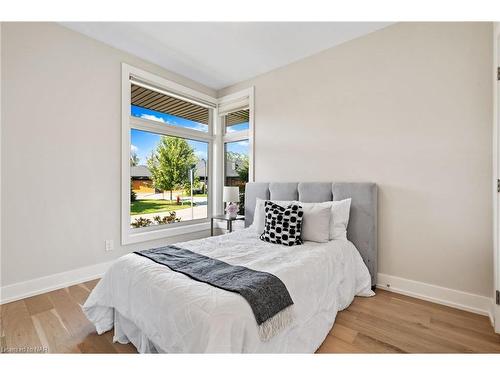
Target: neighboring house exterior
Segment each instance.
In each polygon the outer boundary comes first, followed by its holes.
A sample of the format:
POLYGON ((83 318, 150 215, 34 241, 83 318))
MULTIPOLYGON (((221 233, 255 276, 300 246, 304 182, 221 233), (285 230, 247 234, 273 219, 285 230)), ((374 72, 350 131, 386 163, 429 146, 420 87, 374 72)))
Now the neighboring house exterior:
POLYGON ((131 167, 131 172, 132 190, 136 193, 155 193, 155 189, 154 189, 151 177, 152 176, 147 166, 143 165, 140 165, 131 167))
MULTIPOLYGON (((238 162, 225 162, 225 181, 226 186, 239 186, 246 183, 246 181, 242 181, 239 176, 237 172, 239 166, 238 162)), ((195 176, 198 177, 200 182, 204 182, 208 175, 206 168, 207 168, 206 162, 203 159, 198 161, 195 172, 195 176)))
POLYGON ((195 177, 198 177, 200 182, 205 182, 205 180, 208 180, 208 176, 207 163, 205 160, 206 159, 202 159, 197 161, 195 172, 195 177))
POLYGON ((238 161, 229 161, 225 163, 225 185, 228 186, 244 186, 246 182, 246 181, 242 180, 239 175, 237 171, 238 170, 240 166, 238 161))
MULTIPOLYGON (((132 190, 136 193, 155 193, 152 180, 152 176, 147 166, 143 165, 131 166, 131 172, 132 190)), ((225 186, 240 186, 244 187, 246 181, 241 180, 237 172, 239 167, 238 162, 229 162, 225 164, 225 186)), ((199 180, 202 183, 208 182, 207 163, 202 159, 198 161, 196 166, 195 175, 199 180)))

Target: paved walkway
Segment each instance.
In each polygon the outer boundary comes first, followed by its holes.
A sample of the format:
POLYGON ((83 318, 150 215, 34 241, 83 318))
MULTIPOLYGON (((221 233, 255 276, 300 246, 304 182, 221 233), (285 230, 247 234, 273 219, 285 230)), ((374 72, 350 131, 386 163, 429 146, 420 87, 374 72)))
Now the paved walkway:
MULTIPOLYGON (((163 193, 137 193, 137 199, 140 200, 163 200, 164 198, 168 200, 170 199, 170 194, 167 192, 164 197, 163 193)), ((206 204, 208 198, 206 197, 194 196, 193 201, 198 204, 206 204)), ((190 202, 191 198, 190 196, 181 196, 181 201, 186 202, 190 202)), ((176 199, 178 194, 173 193, 172 197, 175 202, 176 199)))

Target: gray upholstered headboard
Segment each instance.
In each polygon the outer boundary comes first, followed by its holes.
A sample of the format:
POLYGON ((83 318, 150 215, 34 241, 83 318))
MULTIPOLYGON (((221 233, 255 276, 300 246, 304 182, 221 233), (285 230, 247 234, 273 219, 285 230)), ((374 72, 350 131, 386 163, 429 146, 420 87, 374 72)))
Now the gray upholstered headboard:
POLYGON ((352 198, 349 222, 347 232, 347 237, 356 246, 369 270, 372 280, 372 286, 376 285, 377 271, 377 185, 373 183, 326 183, 305 182, 301 183, 247 183, 245 198, 245 226, 249 226, 253 222, 256 198, 276 200, 298 200, 302 202, 320 202, 352 198))

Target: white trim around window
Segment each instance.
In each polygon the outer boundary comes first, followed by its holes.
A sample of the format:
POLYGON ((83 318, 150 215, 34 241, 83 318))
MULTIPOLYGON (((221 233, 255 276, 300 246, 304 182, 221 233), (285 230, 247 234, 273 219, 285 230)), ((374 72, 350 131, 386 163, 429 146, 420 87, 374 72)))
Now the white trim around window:
MULTIPOLYGON (((213 113, 216 109, 217 100, 209 96, 147 72, 123 63, 122 69, 122 185, 121 196, 122 244, 130 244, 201 231, 209 229, 209 221, 213 211, 211 200, 208 201, 208 213, 206 219, 197 219, 179 223, 141 228, 130 228, 130 133, 131 129, 141 130, 157 134, 174 136, 208 143, 208 172, 213 171, 214 149, 213 113), (209 108, 209 117, 208 132, 204 132, 173 126, 163 123, 131 116, 131 77, 135 81, 147 84, 164 92, 193 103, 209 108)), ((214 183, 215 178, 210 176, 208 183, 209 196, 217 188, 214 183)))
POLYGON ((164 238, 206 230, 210 228, 210 218, 213 214, 222 212, 222 192, 224 173, 224 146, 226 142, 230 142, 248 139, 249 143, 249 181, 254 181, 254 87, 249 88, 218 99, 127 64, 122 63, 122 158, 121 187, 121 222, 122 244, 129 244, 164 238), (131 129, 135 129, 163 135, 169 135, 208 143, 208 214, 206 219, 199 219, 164 225, 141 228, 130 228, 130 133, 131 129), (204 107, 209 108, 209 116, 208 133, 174 126, 142 118, 131 116, 131 82, 147 88, 153 88, 158 91, 204 107), (249 108, 249 129, 226 134, 223 121, 223 116, 219 114, 218 108, 230 104, 225 108, 240 107, 246 103, 249 108))
POLYGON ((249 182, 254 182, 254 86, 248 88, 220 98, 218 100, 218 117, 221 124, 220 129, 223 136, 222 143, 223 148, 225 143, 239 141, 248 139, 249 145, 249 182), (223 116, 233 110, 247 108, 249 109, 249 129, 230 133, 225 133, 225 129, 223 116))

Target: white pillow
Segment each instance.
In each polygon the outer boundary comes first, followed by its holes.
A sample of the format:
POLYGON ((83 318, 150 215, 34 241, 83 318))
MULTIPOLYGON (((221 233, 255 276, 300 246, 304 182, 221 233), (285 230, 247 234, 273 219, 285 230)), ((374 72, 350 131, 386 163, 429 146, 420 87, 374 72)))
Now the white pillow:
POLYGON ((351 200, 351 198, 349 198, 339 201, 328 201, 320 203, 309 203, 299 202, 304 209, 303 226, 304 228, 304 222, 307 222, 306 216, 308 216, 306 213, 306 209, 312 205, 322 205, 331 209, 331 213, 329 223, 329 240, 347 240, 347 228, 349 220, 351 200))
MULTIPOLYGON (((330 209, 329 228, 329 240, 347 240, 347 225, 349 222, 349 212, 351 208, 351 197, 340 201, 330 201, 318 203, 310 203, 298 202, 303 208, 304 212, 304 216, 302 220, 302 239, 306 241, 328 242, 323 240, 319 241, 317 239, 325 239, 324 225, 326 221, 323 215, 322 218, 313 218, 313 222, 319 222, 323 223, 319 227, 314 229, 310 226, 306 224, 308 216, 314 214, 308 210, 312 207, 327 207, 330 209), (305 225, 308 227, 304 228, 305 225)), ((255 205, 252 228, 260 233, 264 232, 265 217, 264 206, 266 199, 257 198, 255 205)), ((281 206, 285 207, 292 203, 298 201, 271 201, 281 206)))
POLYGON ((331 204, 330 202, 318 203, 305 203, 299 202, 303 209, 302 229, 301 238, 306 241, 310 241, 323 243, 329 241, 330 233, 330 223, 332 214, 331 204))
MULTIPOLYGON (((309 205, 314 205, 321 204, 331 208, 331 214, 329 222, 329 239, 332 240, 347 239, 347 228, 349 220, 351 197, 340 201, 329 201, 318 203, 307 203, 299 202, 303 208, 309 205)), ((262 233, 264 231, 265 221, 265 215, 264 206, 266 200, 257 198, 254 213, 254 220, 251 227, 256 229, 258 233, 262 233)), ((282 206, 287 206, 295 201, 271 201, 282 206)), ((306 213, 304 210, 304 216, 303 221, 306 220, 306 213)))
POLYGON ((351 203, 351 198, 350 198, 339 201, 331 201, 331 215, 332 213, 330 224, 330 240, 347 239, 347 228, 349 220, 350 209, 351 203))
MULTIPOLYGON (((265 222, 265 199, 256 198, 256 204, 254 212, 254 220, 250 228, 254 228, 259 234, 264 232, 265 222)), ((273 200, 272 202, 281 206, 285 207, 294 202, 295 201, 277 201, 273 200)))

